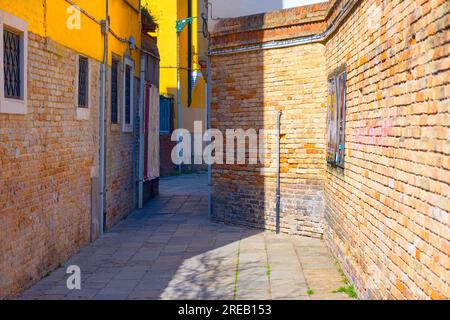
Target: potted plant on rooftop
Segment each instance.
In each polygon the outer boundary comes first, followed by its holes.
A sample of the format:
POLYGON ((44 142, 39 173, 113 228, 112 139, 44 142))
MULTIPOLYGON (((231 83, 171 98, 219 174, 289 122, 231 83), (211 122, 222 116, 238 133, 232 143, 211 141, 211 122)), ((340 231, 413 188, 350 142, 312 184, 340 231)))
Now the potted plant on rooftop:
POLYGON ((142 24, 142 31, 146 33, 151 32, 155 32, 158 26, 158 25, 148 6, 144 6, 141 8, 142 24))

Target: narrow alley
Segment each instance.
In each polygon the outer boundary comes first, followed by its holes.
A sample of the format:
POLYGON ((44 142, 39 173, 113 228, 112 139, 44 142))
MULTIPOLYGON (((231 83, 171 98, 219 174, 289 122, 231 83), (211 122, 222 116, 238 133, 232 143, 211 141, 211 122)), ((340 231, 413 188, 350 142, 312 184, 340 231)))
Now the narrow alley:
POLYGON ((75 255, 62 266, 23 293, 20 299, 118 299, 295 299, 350 299, 345 293, 332 293, 345 285, 337 267, 333 262, 331 255, 321 240, 301 237, 294 237, 210 222, 207 216, 207 176, 203 174, 195 174, 161 179, 161 195, 141 210, 136 211, 127 218, 120 222, 101 238, 75 255), (68 290, 66 285, 67 277, 66 270, 69 265, 78 265, 81 270, 81 290, 68 290))

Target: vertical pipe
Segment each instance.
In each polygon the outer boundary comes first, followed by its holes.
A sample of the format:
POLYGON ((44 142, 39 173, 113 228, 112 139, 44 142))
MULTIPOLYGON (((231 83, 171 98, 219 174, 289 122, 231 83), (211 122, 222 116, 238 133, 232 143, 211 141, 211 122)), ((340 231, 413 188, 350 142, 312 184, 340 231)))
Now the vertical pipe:
POLYGON ((99 203, 99 213, 100 217, 99 228, 99 234, 102 235, 104 230, 104 177, 104 161, 105 157, 104 134, 105 130, 104 125, 104 121, 105 117, 104 112, 104 90, 105 85, 104 72, 104 64, 101 64, 100 69, 101 69, 100 92, 101 97, 100 99, 99 122, 99 146, 99 181, 100 196, 99 203))
MULTIPOLYGON (((180 80, 181 82, 180 75, 180 35, 181 31, 177 31, 177 129, 181 129, 181 89, 180 80)), ((180 148, 181 136, 178 136, 178 146, 177 148, 180 148)), ((182 168, 181 163, 178 167, 178 168, 180 175, 182 172, 182 168)), ((179 149, 178 150, 178 156, 179 154, 179 149)))
MULTIPOLYGON (((206 102, 207 130, 211 130, 211 110, 212 88, 211 55, 209 54, 210 46, 210 36, 207 28, 206 27, 207 37, 207 85, 206 102)), ((208 218, 212 219, 213 212, 212 195, 212 170, 211 155, 209 152, 208 157, 208 218)), ((206 12, 206 16, 209 17, 209 2, 205 2, 204 7, 206 12)))
MULTIPOLYGON (((211 61, 211 57, 208 53, 207 62, 207 103, 206 107, 207 111, 207 130, 211 130, 211 98, 212 88, 211 61)), ((208 216, 210 220, 212 217, 212 173, 211 154, 208 154, 208 216)), ((209 38, 208 40, 208 48, 209 46, 209 38)))
POLYGON ((145 86, 145 73, 146 63, 145 54, 141 51, 141 59, 140 66, 141 64, 140 77, 140 87, 139 118, 139 175, 138 198, 138 208, 141 209, 143 208, 143 191, 144 169, 144 152, 145 148, 144 144, 145 140, 144 134, 145 122, 145 91, 144 93, 145 86))
POLYGON ((277 112, 277 141, 276 172, 276 225, 276 233, 279 234, 280 232, 280 140, 281 116, 281 112, 277 112))
POLYGON ((105 143, 106 139, 105 126, 106 92, 106 75, 108 63, 108 45, 109 23, 109 4, 108 0, 105 0, 106 9, 105 10, 104 37, 104 45, 103 62, 101 66, 101 81, 100 88, 101 92, 99 116, 100 120, 100 144, 99 167, 100 189, 100 235, 103 235, 105 227, 106 221, 105 216, 105 192, 106 188, 105 159, 105 143))
MULTIPOLYGON (((192 100, 192 80, 191 82, 192 74, 192 28, 192 23, 189 23, 188 25, 187 56, 187 60, 188 90, 187 95, 188 93, 188 102, 187 107, 190 107, 192 100)), ((188 18, 192 18, 192 0, 188 0, 188 18)))

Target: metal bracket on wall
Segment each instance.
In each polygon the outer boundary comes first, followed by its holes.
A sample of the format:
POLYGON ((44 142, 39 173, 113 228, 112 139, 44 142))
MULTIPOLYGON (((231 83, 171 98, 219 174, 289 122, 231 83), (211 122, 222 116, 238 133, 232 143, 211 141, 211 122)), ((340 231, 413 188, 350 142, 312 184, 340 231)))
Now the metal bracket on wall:
POLYGON ((191 24, 192 26, 193 20, 193 19, 197 17, 189 17, 190 18, 179 19, 177 20, 176 25, 176 29, 178 33, 182 32, 186 25, 191 24))

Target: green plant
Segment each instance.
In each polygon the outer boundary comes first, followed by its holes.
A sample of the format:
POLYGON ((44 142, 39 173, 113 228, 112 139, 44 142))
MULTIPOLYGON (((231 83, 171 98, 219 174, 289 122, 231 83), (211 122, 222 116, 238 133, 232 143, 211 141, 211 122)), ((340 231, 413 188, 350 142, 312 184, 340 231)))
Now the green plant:
POLYGON ((233 299, 236 300, 237 296, 237 286, 239 270, 239 262, 240 252, 240 248, 239 246, 237 254, 236 269, 235 273, 234 286, 233 299))
POLYGON ((348 279, 340 266, 338 264, 338 271, 341 276, 341 277, 343 281, 346 285, 350 285, 350 283, 348 279))
POLYGON ((310 288, 308 288, 307 292, 308 296, 310 296, 314 295, 314 290, 313 290, 310 288))
POLYGON ((271 268, 269 264, 270 263, 267 263, 266 268, 266 274, 268 278, 270 278, 271 272, 271 268))
POLYGON ((333 293, 343 293, 347 294, 350 298, 357 299, 357 294, 355 289, 353 285, 351 285, 347 286, 341 287, 333 291, 333 293))
POLYGON ((156 19, 152 14, 150 10, 147 5, 143 6, 142 5, 141 11, 142 21, 145 25, 149 26, 149 29, 156 30, 156 29, 158 26, 157 20, 156 19))
POLYGON ((340 287, 332 292, 335 293, 343 293, 347 294, 350 298, 357 299, 357 295, 356 291, 354 287, 346 276, 340 265, 336 262, 335 262, 338 271, 341 276, 343 283, 344 281, 345 286, 340 287))

